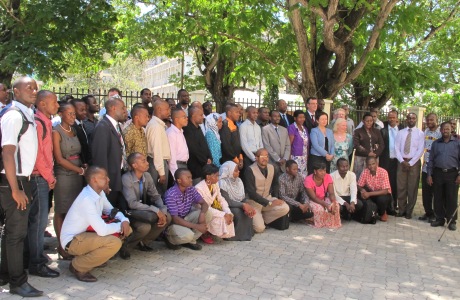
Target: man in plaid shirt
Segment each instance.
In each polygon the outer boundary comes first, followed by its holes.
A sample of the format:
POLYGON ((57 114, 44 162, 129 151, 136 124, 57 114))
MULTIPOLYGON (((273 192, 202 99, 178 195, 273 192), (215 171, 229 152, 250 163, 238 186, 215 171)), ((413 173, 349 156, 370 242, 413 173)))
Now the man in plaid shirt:
POLYGON ((360 198, 365 201, 369 200, 373 201, 377 206, 381 221, 385 222, 388 220, 388 216, 386 212, 386 208, 391 200, 391 188, 388 174, 386 170, 378 166, 377 160, 373 157, 366 157, 366 169, 362 173, 359 179, 357 184, 360 198))

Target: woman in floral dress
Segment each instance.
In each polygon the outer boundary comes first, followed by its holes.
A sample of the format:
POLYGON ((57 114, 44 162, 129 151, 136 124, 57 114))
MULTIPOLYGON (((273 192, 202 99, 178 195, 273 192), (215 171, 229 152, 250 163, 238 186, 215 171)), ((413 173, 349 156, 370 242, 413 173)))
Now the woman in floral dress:
POLYGON ((305 121, 305 112, 301 110, 296 110, 294 113, 294 118, 295 122, 288 127, 288 131, 289 137, 291 144, 291 158, 297 163, 299 172, 304 178, 308 175, 307 168, 308 155, 309 141, 309 136, 307 128, 303 125, 305 121))

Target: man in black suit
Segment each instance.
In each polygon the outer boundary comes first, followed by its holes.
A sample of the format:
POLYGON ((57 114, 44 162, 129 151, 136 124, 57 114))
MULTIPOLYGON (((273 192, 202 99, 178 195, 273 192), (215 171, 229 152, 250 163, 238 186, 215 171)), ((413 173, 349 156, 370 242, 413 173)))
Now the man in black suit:
POLYGON ((277 101, 276 106, 276 110, 280 113, 280 117, 281 117, 279 125, 284 127, 286 128, 290 125, 294 123, 294 118, 293 116, 286 113, 287 109, 287 104, 285 100, 280 99, 280 100, 277 101))
POLYGON ((72 126, 76 131, 79 141, 81 145, 81 158, 83 164, 91 164, 91 154, 89 144, 89 139, 83 122, 87 117, 87 106, 85 101, 81 99, 73 99, 69 102, 74 106, 76 114, 76 118, 75 122, 72 126))
POLYGON ((115 207, 124 210, 126 204, 122 197, 122 179, 121 181, 122 172, 126 171, 128 166, 126 161, 125 146, 123 138, 121 133, 120 122, 125 122, 128 116, 127 109, 123 101, 119 98, 112 97, 105 102, 106 114, 98 123, 92 134, 91 151, 94 165, 106 169, 110 180, 109 184, 110 192, 107 196, 110 203, 115 207))
POLYGON ((180 89, 178 92, 177 96, 178 100, 178 103, 176 107, 181 109, 186 112, 186 113, 188 117, 188 112, 190 100, 190 96, 186 89, 180 89))
POLYGON ((380 157, 379 165, 388 172, 389 176, 390 184, 392 192, 393 201, 387 210, 387 213, 391 215, 394 213, 394 210, 397 206, 397 171, 398 161, 396 157, 395 146, 395 142, 396 136, 399 130, 403 129, 403 125, 398 125, 398 113, 393 110, 388 113, 387 121, 384 122, 384 128, 381 129, 381 133, 384 140, 385 147, 380 157))
POLYGON ((313 97, 309 97, 307 100, 307 110, 305 115, 306 119, 305 121, 305 125, 308 130, 309 134, 310 133, 312 128, 314 128, 318 126, 316 119, 316 112, 318 104, 318 100, 317 99, 313 97))

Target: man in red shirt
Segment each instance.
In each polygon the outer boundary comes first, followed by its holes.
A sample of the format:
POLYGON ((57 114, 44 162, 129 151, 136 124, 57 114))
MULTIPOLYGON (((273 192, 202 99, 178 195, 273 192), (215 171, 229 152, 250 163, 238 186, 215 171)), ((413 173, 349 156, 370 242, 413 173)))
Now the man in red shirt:
POLYGON ((381 221, 385 222, 388 220, 388 216, 386 212, 386 209, 392 198, 391 195, 391 188, 388 174, 386 170, 378 166, 378 163, 375 157, 366 157, 366 166, 359 179, 357 184, 360 197, 359 198, 366 201, 368 200, 372 201, 377 205, 380 218, 381 221))
POLYGON ((53 170, 52 137, 52 131, 51 116, 57 113, 59 106, 56 95, 52 91, 42 90, 37 93, 35 120, 38 138, 38 150, 36 162, 30 179, 32 190, 33 199, 31 203, 29 218, 28 236, 27 241, 29 253, 29 274, 44 277, 59 277, 59 272, 51 269, 45 264, 49 262, 47 258, 43 253, 44 249, 44 235, 48 222, 48 215, 49 209, 48 196, 49 190, 54 188, 56 181, 53 170))

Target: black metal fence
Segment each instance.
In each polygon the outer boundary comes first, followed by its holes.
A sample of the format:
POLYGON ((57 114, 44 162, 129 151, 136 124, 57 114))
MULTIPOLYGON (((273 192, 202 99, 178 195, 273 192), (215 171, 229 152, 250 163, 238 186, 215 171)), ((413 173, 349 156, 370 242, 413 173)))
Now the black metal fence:
MULTIPOLYGON (((58 95, 58 99, 66 95, 71 95, 76 98, 80 98, 89 94, 93 95, 99 103, 101 105, 107 100, 108 90, 104 89, 94 89, 62 88, 53 88, 52 91, 58 95)), ((139 91, 122 91, 122 97, 129 109, 136 103, 141 102, 139 91)), ((263 106, 263 100, 258 98, 235 98, 235 104, 240 104, 245 108, 249 106, 254 106, 258 108, 263 106)), ((354 120, 356 125, 360 123, 364 114, 370 110, 368 108, 358 107, 351 107, 350 110, 349 117, 354 120)), ((292 114, 296 110, 306 110, 304 103, 297 101, 298 102, 287 101, 288 107, 287 111, 292 114)), ((456 116, 448 116, 438 115, 438 123, 455 119, 457 123, 457 132, 460 132, 460 115, 456 116)), ((401 124, 405 125, 408 110, 397 111, 398 119, 401 124)), ((379 110, 379 116, 378 116, 381 121, 386 121, 387 119, 388 112, 393 109, 388 108, 379 110)), ((335 109, 340 108, 340 105, 333 105, 330 114, 331 119, 335 109)))

